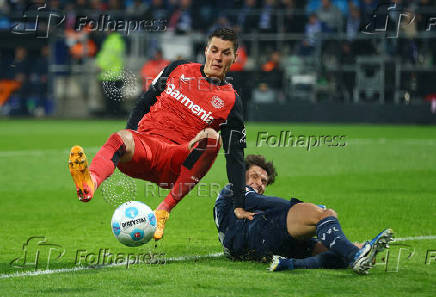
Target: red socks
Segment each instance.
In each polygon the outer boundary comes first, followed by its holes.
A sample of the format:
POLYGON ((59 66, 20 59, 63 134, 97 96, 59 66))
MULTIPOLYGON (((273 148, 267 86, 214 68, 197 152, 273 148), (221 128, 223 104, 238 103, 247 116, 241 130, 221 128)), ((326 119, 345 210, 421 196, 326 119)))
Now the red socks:
POLYGON ((125 153, 126 149, 125 145, 122 139, 119 134, 115 133, 110 136, 105 144, 100 149, 92 160, 89 170, 92 177, 96 183, 95 191, 99 187, 101 183, 113 173, 122 155, 125 153))
POLYGON ((175 183, 171 191, 165 199, 160 204, 156 209, 163 209, 170 212, 172 208, 186 196, 190 191, 210 169, 216 158, 220 148, 219 139, 204 138, 197 142, 181 167, 180 174, 175 183))

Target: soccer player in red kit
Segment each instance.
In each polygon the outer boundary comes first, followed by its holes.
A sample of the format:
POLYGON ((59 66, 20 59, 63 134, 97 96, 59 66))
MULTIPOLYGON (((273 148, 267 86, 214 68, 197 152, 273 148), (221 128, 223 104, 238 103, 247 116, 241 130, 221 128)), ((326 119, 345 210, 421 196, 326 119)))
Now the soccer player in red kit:
POLYGON ((170 193, 160 204, 155 211, 157 219, 157 229, 154 235, 155 241, 162 238, 165 224, 173 207, 195 186, 211 167, 222 144, 225 151, 227 175, 234 193, 233 204, 235 216, 240 219, 253 219, 254 214, 244 210, 244 198, 245 174, 243 150, 246 144, 243 118, 242 101, 231 85, 225 81, 225 75, 236 58, 236 51, 238 47, 237 36, 232 29, 222 28, 214 31, 209 37, 205 52, 206 60, 205 65, 183 61, 176 61, 167 66, 154 80, 149 90, 140 97, 129 117, 126 129, 113 134, 96 154, 89 168, 83 149, 79 146, 72 147, 69 159, 69 167, 80 200, 85 202, 90 200, 101 183, 112 174, 116 167, 128 176, 153 182, 164 188, 171 188, 170 193))

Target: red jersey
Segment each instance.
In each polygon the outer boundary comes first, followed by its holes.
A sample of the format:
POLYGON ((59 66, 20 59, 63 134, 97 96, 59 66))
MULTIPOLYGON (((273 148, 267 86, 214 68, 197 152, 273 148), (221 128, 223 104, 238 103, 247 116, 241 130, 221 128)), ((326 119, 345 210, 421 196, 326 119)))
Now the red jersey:
POLYGON ((210 127, 217 131, 220 129, 220 125, 224 123, 235 104, 236 96, 232 85, 228 83, 221 84, 217 84, 206 78, 202 70, 202 65, 195 63, 187 63, 178 65, 166 73, 161 73, 153 83, 158 85, 158 80, 166 74, 166 87, 156 98, 156 103, 150 108, 150 112, 144 115, 138 126, 138 132, 153 134, 162 136, 179 144, 190 141, 197 133, 206 128, 210 127))
POLYGON ((220 130, 225 153, 227 174, 230 182, 233 186, 233 197, 234 207, 243 207, 245 188, 244 148, 246 147, 245 130, 243 119, 242 101, 231 85, 225 81, 219 82, 206 76, 203 70, 204 66, 200 64, 183 61, 175 61, 169 65, 155 78, 150 89, 141 95, 129 117, 126 128, 137 131, 142 134, 147 134, 158 137, 168 143, 182 144, 190 141, 202 130, 206 128, 212 128, 216 131, 220 130))

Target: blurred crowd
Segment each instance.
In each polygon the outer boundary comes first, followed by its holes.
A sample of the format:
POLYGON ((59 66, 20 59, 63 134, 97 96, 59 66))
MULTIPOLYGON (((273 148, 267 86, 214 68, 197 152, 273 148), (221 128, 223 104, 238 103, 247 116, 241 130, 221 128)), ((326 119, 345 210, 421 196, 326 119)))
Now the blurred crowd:
MULTIPOLYGON (((319 29, 323 32, 337 32, 346 31, 351 37, 355 34, 357 23, 366 23, 380 4, 386 2, 396 3, 398 9, 412 11, 436 6, 431 0, 396 0, 389 1, 367 0, 230 0, 214 0, 210 1, 196 0, 129 0, 125 1, 117 0, 47 0, 47 7, 53 10, 60 10, 65 12, 67 16, 67 27, 74 20, 74 16, 92 11, 101 13, 118 11, 124 15, 146 19, 161 19, 166 20, 168 29, 181 33, 188 33, 193 31, 206 33, 218 25, 220 26, 227 25, 239 27, 242 33, 258 32, 263 33, 279 32, 296 33, 302 33, 308 30, 307 25, 313 16, 317 17, 311 24, 319 22, 319 29), (284 15, 284 21, 277 22, 278 12, 284 15)), ((21 16, 32 4, 46 1, 6 0, 0 0, 0 28, 9 28, 11 19, 15 15, 21 16)), ((420 23, 421 18, 426 18, 425 12, 418 17, 418 22, 421 26, 425 26, 425 22, 420 23)), ((430 11, 429 15, 433 16, 430 11)))
POLYGON ((53 112, 53 102, 49 100, 48 87, 48 65, 49 47, 45 44, 36 55, 29 55, 28 51, 25 47, 21 46, 16 47, 13 53, 13 57, 2 58, 0 64, 0 90, 0 107, 6 100, 10 99, 6 109, 1 112, 13 115, 26 115, 30 114, 39 115, 49 114, 53 112), (12 93, 14 95, 9 98, 12 93))
MULTIPOLYGON (((218 27, 233 27, 241 36, 264 36, 264 34, 278 34, 300 37, 284 39, 281 43, 273 38, 261 38, 258 42, 259 51, 254 66, 250 64, 254 39, 248 38, 241 42, 236 63, 232 66, 231 71, 253 70, 272 73, 270 81, 259 81, 255 88, 254 99, 260 102, 267 102, 281 97, 273 92, 281 88, 281 77, 273 75, 281 71, 296 72, 303 60, 314 55, 316 50, 321 47, 324 55, 334 64, 346 65, 355 63, 357 56, 380 54, 380 42, 359 39, 363 27, 373 29, 386 21, 385 15, 390 5, 381 7, 378 0, 216 0, 212 1, 194 0, 78 0, 74 1, 62 0, 47 0, 47 7, 51 10, 63 11, 66 20, 63 25, 65 40, 60 44, 55 44, 52 60, 54 64, 69 64, 80 63, 83 58, 95 57, 101 73, 106 71, 103 57, 109 56, 104 51, 104 43, 113 43, 122 50, 116 53, 117 57, 109 57, 121 61, 126 49, 126 38, 117 33, 95 35, 85 29, 79 32, 75 29, 78 15, 94 16, 109 13, 124 19, 162 20, 166 30, 179 35, 194 33, 208 34, 218 27), (340 38, 327 38, 335 34, 342 34, 340 38), (380 13, 381 18, 375 19, 374 14, 380 13)), ((10 104, 19 114, 50 113, 53 108, 50 103, 47 86, 49 47, 45 45, 37 51, 30 52, 23 46, 4 50, 0 48, 0 83, 16 95, 10 104), (24 103, 22 98, 32 98, 24 103)), ((433 16, 436 4, 429 0, 395 0, 396 8, 388 14, 393 27, 388 29, 395 30, 400 14, 417 16, 413 23, 403 28, 407 38, 389 40, 383 44, 383 52, 389 55, 399 57, 404 63, 415 64, 424 59, 432 66, 435 57, 434 40, 429 42, 414 38, 418 32, 425 32, 429 17, 433 16), (429 52, 427 56, 420 55, 420 48, 429 52)), ((0 30, 10 30, 12 24, 19 19, 34 1, 14 0, 0 0, 0 30)), ((149 78, 158 73, 161 68, 171 62, 165 57, 161 48, 157 45, 142 68, 143 88, 147 89, 150 83, 149 78)), ((198 47, 196 55, 201 55, 202 47, 198 47)))

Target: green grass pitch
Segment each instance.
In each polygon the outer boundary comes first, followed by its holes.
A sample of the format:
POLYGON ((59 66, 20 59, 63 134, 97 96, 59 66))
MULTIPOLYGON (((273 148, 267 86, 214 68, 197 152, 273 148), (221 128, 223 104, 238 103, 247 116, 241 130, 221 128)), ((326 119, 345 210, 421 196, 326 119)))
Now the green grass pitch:
MULTIPOLYGON (((392 246, 389 255, 383 254, 386 264, 380 263, 365 276, 358 276, 350 270, 304 270, 273 273, 267 271, 267 263, 233 262, 221 257, 203 257, 221 251, 212 215, 216 185, 193 190, 174 210, 167 225, 164 239, 155 246, 153 242, 137 248, 123 247, 112 235, 110 224, 113 208, 104 201, 100 189, 91 202, 85 204, 77 200, 67 166, 68 149, 75 144, 83 145, 91 158, 111 133, 124 128, 124 121, 14 121, 2 120, 0 124, 0 235, 0 296, 408 296, 436 296, 436 239, 431 237, 404 241, 392 246), (80 260, 88 259, 84 266, 95 264, 93 253, 98 255, 99 249, 108 249, 113 254, 154 255, 167 264, 139 263, 128 268, 124 265, 72 270, 77 267, 76 254, 80 254, 80 260), (32 236, 46 237, 46 243, 28 245, 25 262, 23 245, 32 236), (47 267, 52 272, 45 275, 47 267), (61 249, 65 253, 59 257, 61 249)), ((343 228, 350 240, 363 241, 371 238, 386 227, 391 227, 399 238, 436 235, 436 127, 419 126, 340 125, 281 123, 247 123, 248 148, 245 153, 259 153, 273 159, 279 173, 276 183, 267 189, 267 194, 289 198, 293 196, 305 201, 323 204, 336 210, 343 228), (297 135, 313 136, 344 135, 345 147, 331 147, 325 144, 309 149, 295 145, 284 146, 264 145, 256 147, 258 132, 267 132, 271 135, 279 135, 282 130, 297 135)), ((155 208, 166 193, 136 180, 137 198, 155 208)), ((224 155, 220 154, 216 162, 203 181, 223 186, 226 182, 224 155)), ((274 144, 272 137, 269 144, 274 144)))

